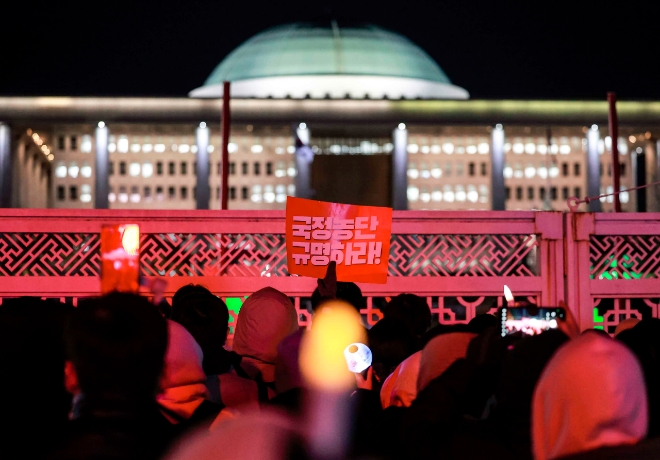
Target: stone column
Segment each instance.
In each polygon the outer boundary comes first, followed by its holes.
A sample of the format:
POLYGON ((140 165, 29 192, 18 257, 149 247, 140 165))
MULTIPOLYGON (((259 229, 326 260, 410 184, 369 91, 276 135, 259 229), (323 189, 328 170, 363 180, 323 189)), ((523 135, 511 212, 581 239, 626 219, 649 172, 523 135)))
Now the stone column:
MULTIPOLYGON (((646 167, 646 156, 643 148, 638 146, 632 154, 631 160, 632 166, 632 171, 634 183, 634 187, 639 187, 647 184, 646 175, 647 168, 646 167)), ((634 190, 635 202, 635 212, 647 212, 647 188, 634 190)))
POLYGON ((294 141, 296 149, 295 154, 296 175, 295 179, 296 197, 305 198, 313 198, 314 192, 311 187, 311 165, 314 158, 314 154, 309 145, 311 137, 311 132, 305 123, 302 123, 294 129, 294 141))
POLYGON ((96 149, 95 162, 95 184, 94 203, 96 209, 108 209, 109 205, 108 199, 109 189, 109 179, 108 172, 109 166, 108 143, 108 129, 104 122, 100 121, 95 132, 96 149))
POLYGON ((12 206, 12 169, 11 146, 11 128, 6 124, 0 122, 0 208, 8 208, 12 206))
POLYGON ((392 137, 393 141, 392 162, 392 206, 394 210, 407 210, 408 206, 407 193, 408 184, 407 177, 407 130, 404 123, 400 123, 397 128, 393 131, 392 137))
POLYGON ((209 209, 210 196, 209 179, 209 155, 208 150, 210 135, 210 130, 203 121, 196 130, 196 144, 197 148, 196 175, 197 180, 196 187, 196 209, 209 209))
POLYGON ((501 124, 497 124, 492 131, 491 144, 491 210, 506 210, 506 203, 504 175, 504 158, 505 154, 504 149, 505 132, 501 124))
MULTIPOLYGON (((586 193, 588 197, 594 197, 600 195, 600 187, 601 183, 600 172, 601 163, 598 149, 599 133, 598 126, 594 124, 587 133, 587 189, 586 193)), ((599 212, 602 210, 600 200, 594 198, 588 205, 588 212, 599 212)))

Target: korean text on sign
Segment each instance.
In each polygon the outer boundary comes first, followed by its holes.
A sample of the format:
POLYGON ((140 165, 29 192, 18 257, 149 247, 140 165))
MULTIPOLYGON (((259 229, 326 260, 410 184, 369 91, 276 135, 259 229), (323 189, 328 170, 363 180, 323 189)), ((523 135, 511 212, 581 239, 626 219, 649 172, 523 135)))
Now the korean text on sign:
POLYGON ((376 283, 385 283, 387 279, 387 268, 390 242, 392 209, 388 208, 338 204, 288 197, 286 222, 288 271, 292 274, 321 278, 325 276, 326 268, 330 261, 337 262, 337 277, 339 281, 352 281, 376 283))

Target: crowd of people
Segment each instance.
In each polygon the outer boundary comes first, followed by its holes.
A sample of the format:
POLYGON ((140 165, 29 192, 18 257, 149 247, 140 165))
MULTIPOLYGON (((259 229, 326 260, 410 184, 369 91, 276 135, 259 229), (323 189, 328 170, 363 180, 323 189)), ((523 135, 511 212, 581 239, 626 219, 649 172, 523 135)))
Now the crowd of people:
MULTIPOLYGON (((660 358, 660 319, 622 321, 613 338, 601 330, 580 331, 569 312, 557 328, 532 336, 502 335, 498 318, 484 313, 463 325, 434 324, 426 299, 407 293, 392 298, 382 310, 383 318, 365 332, 373 363, 366 371, 354 374, 355 384, 346 392, 314 389, 301 370, 301 350, 310 331, 299 328, 296 309, 288 296, 272 288, 259 289, 247 298, 238 316, 231 346, 227 345, 229 314, 226 304, 202 285, 187 285, 178 290, 170 302, 155 304, 137 294, 115 293, 82 301, 77 307, 35 298, 6 299, 0 306, 0 391, 4 423, 0 433, 0 458, 87 459, 384 459, 648 459, 660 457, 660 358), (332 440, 326 449, 313 449, 314 437, 332 440)), ((342 302, 359 311, 367 306, 358 285, 333 281, 331 276, 321 281, 311 297, 315 315, 342 302)))

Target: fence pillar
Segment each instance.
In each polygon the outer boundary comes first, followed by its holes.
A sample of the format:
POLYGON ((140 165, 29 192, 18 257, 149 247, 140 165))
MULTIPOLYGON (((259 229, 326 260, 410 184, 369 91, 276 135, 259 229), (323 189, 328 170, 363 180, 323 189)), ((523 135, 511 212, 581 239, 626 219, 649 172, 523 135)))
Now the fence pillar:
POLYGON ((109 205, 109 179, 108 170, 109 166, 108 143, 108 127, 101 120, 95 132, 96 149, 95 162, 95 186, 94 203, 96 209, 108 209, 109 205))
POLYGON ((196 130, 197 161, 196 162, 196 209, 209 209, 210 190, 209 187, 209 155, 208 150, 209 144, 210 130, 203 121, 196 130))
POLYGON ((400 123, 397 128, 393 132, 392 171, 392 206, 394 210, 404 210, 408 209, 407 190, 408 185, 407 178, 407 130, 405 124, 400 123))
MULTIPOLYGON (((599 149, 598 151, 599 131, 598 126, 594 124, 587 133, 587 196, 592 197, 600 195, 600 188, 601 184, 600 171, 601 167, 599 149)), ((588 203, 588 210, 591 212, 599 212, 602 210, 600 201, 597 198, 588 203)))
POLYGON ((0 208, 6 208, 11 207, 12 201, 12 169, 11 146, 11 129, 6 123, 0 123, 0 208))
POLYGON ((504 165, 504 145, 505 133, 501 124, 497 124, 492 132, 491 147, 491 201, 492 210, 505 210, 506 205, 505 200, 504 165))

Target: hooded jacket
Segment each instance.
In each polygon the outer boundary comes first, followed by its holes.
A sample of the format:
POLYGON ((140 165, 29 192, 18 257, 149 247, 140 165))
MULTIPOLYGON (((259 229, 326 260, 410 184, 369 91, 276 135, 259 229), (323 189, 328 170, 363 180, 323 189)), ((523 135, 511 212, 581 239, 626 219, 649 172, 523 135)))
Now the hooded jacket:
POLYGON ((648 414, 645 384, 640 365, 632 352, 619 342, 596 333, 587 333, 570 341, 555 354, 544 371, 535 389, 532 408, 532 442, 534 458, 538 460, 552 459, 609 446, 627 445, 634 444, 644 438, 647 432, 648 414))
MULTIPOLYGON (((169 340, 165 358, 164 374, 161 378, 161 391, 157 398, 157 403, 169 412, 185 420, 189 419, 195 411, 208 397, 208 391, 206 385, 206 376, 202 367, 203 355, 202 350, 190 333, 181 325, 168 319, 168 332, 169 340)), ((170 414, 164 413, 171 423, 178 423, 170 414)))
POLYGON ((380 392, 381 404, 384 409, 391 406, 400 407, 409 407, 415 399, 417 395, 417 382, 419 374, 422 352, 420 351, 410 356, 396 367, 393 373, 389 375, 383 384, 380 392))
POLYGON ((422 350, 417 385, 417 392, 422 390, 433 380, 444 373, 454 362, 466 356, 469 344, 476 335, 472 333, 458 332, 452 332, 436 336, 430 340, 422 350))
POLYGON ((274 288, 266 287, 254 293, 245 301, 238 316, 233 343, 233 351, 242 356, 241 366, 252 379, 260 378, 265 382, 275 382, 275 366, 277 355, 277 347, 284 338, 298 330, 297 314, 294 306, 287 296, 274 288))

